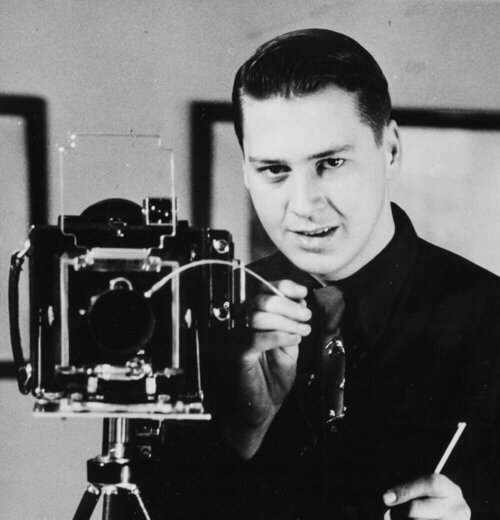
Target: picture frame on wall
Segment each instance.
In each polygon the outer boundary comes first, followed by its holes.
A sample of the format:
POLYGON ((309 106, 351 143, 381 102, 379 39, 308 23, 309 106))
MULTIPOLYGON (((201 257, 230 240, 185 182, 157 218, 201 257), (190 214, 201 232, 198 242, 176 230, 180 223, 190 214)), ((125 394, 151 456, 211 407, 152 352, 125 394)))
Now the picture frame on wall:
MULTIPOLYGON (((47 104, 44 98, 35 96, 0 94, 0 155, 2 159, 0 169, 0 218, 2 229, 2 236, 0 242, 0 322, 0 378, 16 376, 10 348, 8 301, 8 278, 10 258, 11 254, 25 243, 30 226, 46 224, 48 212, 48 159, 47 104)), ((28 306, 24 305, 19 317, 23 330, 28 330, 28 306)), ((27 280, 23 280, 19 291, 27 297, 27 280)), ((27 348, 28 338, 23 338, 27 348)))

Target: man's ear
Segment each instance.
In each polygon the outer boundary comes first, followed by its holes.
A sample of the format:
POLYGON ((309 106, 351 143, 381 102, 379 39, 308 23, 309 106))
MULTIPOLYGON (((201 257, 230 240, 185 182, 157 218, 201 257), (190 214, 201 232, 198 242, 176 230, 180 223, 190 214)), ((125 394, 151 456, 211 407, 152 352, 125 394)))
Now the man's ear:
POLYGON ((402 147, 397 123, 393 120, 391 120, 386 127, 384 133, 384 145, 387 156, 387 180, 395 180, 400 174, 402 158, 402 147))

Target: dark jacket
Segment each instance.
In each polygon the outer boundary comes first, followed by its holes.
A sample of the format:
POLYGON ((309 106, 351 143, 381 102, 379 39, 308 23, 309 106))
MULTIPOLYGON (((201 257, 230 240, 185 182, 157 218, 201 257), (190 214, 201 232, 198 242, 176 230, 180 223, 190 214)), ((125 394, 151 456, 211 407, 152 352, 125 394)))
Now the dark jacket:
MULTIPOLYGON (((313 422, 304 406, 301 383, 310 370, 311 354, 317 347, 318 334, 313 317, 313 334, 300 344, 297 383, 276 417, 258 453, 247 463, 239 462, 220 441, 211 426, 207 426, 204 438, 215 439, 210 456, 202 449, 196 459, 203 468, 191 482, 203 491, 193 493, 209 508, 214 505, 219 518, 304 519, 312 518, 359 519, 382 518, 384 510, 380 495, 390 486, 433 471, 460 421, 468 423, 465 432, 442 472, 461 487, 475 520, 500 518, 499 499, 500 493, 498 439, 499 420, 498 403, 500 335, 500 278, 466 260, 419 238, 405 213, 393 206, 397 232, 389 245, 374 259, 351 277, 338 282, 345 295, 350 331, 346 347, 348 359, 345 390, 346 416, 333 431, 313 422)), ((311 293, 318 285, 316 281, 296 268, 279 252, 252 265, 253 269, 268 280, 291 279, 309 287, 311 293)), ((314 302, 308 299, 315 316, 314 302)))
MULTIPOLYGON (((418 238, 406 214, 394 205, 396 233, 390 244, 372 261, 351 277, 338 283, 345 293, 347 309, 354 309, 356 334, 350 335, 361 345, 347 368, 345 397, 346 417, 334 432, 325 432, 308 423, 307 412, 301 405, 300 391, 293 391, 276 418, 261 449, 252 462, 255 479, 263 497, 263 504, 269 504, 268 496, 276 496, 276 511, 283 511, 290 505, 290 518, 304 517, 321 518, 319 511, 342 509, 347 517, 379 518, 382 511, 381 495, 391 485, 433 471, 460 421, 467 422, 466 431, 442 472, 461 487, 474 519, 499 518, 498 400, 500 336, 500 281, 498 277, 454 254, 418 238)), ((314 289, 315 282, 278 253, 255 264, 254 269, 269 280, 291 278, 314 289)), ((298 379, 308 372, 306 350, 317 348, 315 334, 301 344, 298 379)))

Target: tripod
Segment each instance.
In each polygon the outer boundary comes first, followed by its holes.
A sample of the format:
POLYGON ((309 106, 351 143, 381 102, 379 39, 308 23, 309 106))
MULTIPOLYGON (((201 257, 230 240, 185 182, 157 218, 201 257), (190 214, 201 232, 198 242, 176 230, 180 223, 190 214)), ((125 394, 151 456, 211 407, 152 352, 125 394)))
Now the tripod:
POLYGON ((72 520, 89 520, 102 494, 103 498, 103 520, 151 520, 141 496, 134 473, 134 462, 127 445, 131 442, 131 430, 130 419, 121 417, 105 419, 103 429, 103 454, 87 461, 87 478, 89 483, 72 520))

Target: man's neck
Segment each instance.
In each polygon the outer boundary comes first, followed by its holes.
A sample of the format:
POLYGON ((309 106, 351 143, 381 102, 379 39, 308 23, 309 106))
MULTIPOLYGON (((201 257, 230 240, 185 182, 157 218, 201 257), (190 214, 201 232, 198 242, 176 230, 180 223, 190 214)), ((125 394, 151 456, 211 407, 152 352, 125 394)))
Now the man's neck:
POLYGON ((340 281, 353 275, 368 264, 384 250, 391 241, 395 233, 395 224, 390 203, 389 201, 381 207, 380 213, 367 242, 362 249, 349 265, 338 271, 327 274, 329 275, 321 276, 311 274, 321 285, 325 286, 333 282, 340 281))

